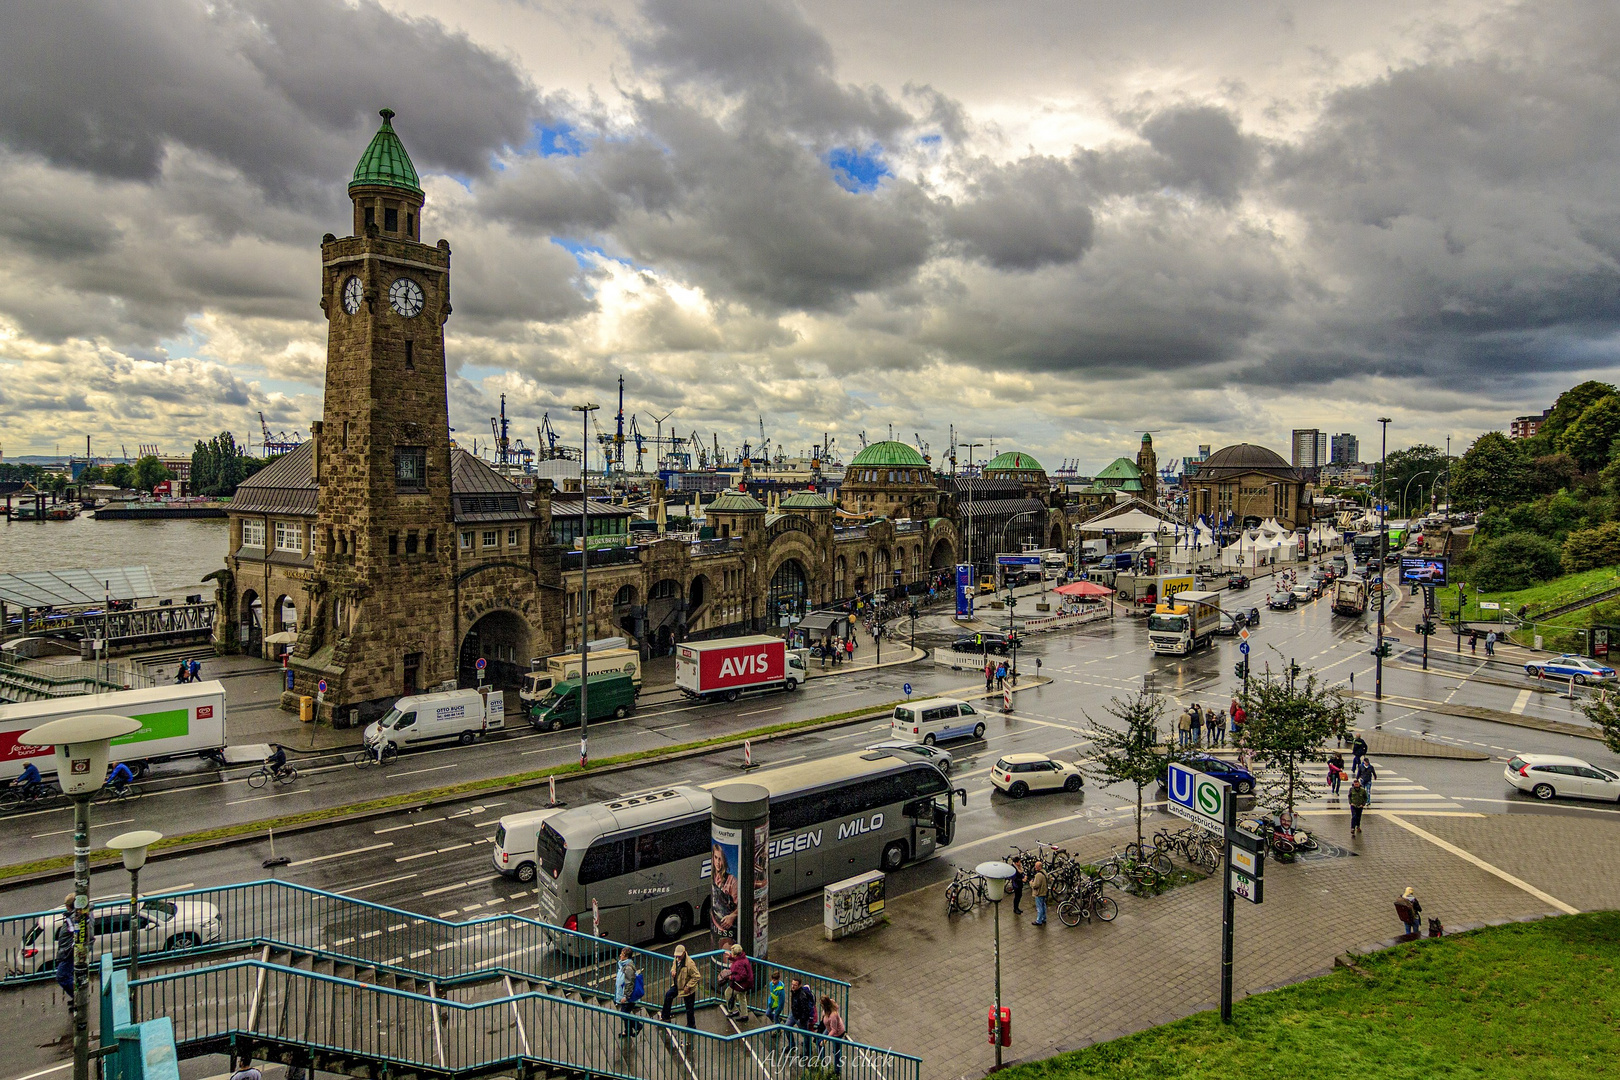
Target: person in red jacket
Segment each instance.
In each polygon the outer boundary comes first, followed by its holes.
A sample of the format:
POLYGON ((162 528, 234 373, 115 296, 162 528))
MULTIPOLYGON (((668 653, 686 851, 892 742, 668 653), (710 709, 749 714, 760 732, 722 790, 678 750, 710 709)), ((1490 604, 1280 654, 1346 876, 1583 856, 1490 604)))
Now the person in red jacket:
POLYGON ((735 944, 731 946, 729 964, 722 973, 719 980, 726 990, 725 1007, 726 1015, 733 1020, 744 1021, 748 1019, 746 994, 753 989, 754 975, 751 963, 740 944, 735 944), (741 1006, 737 1005, 741 998, 741 1006))

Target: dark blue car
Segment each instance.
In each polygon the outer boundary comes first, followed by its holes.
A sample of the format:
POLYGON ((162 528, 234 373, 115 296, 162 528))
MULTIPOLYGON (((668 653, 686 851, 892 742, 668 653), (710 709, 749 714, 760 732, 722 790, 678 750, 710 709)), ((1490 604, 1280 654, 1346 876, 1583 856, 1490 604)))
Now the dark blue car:
MULTIPOLYGON (((1251 794, 1255 789, 1256 783, 1254 775, 1246 769, 1236 763, 1210 755, 1199 754, 1183 759, 1183 763, 1201 772, 1230 784, 1237 794, 1251 794)), ((1161 775, 1161 786, 1167 786, 1168 768, 1161 775)))

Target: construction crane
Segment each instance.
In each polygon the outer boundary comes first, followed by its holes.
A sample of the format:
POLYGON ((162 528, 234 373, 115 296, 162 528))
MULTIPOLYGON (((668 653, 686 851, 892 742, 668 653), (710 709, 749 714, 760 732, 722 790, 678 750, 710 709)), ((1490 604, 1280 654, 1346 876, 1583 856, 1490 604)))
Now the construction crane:
POLYGON ((558 446, 559 436, 547 413, 543 414, 542 423, 537 427, 538 453, 540 460, 574 460, 578 458, 578 452, 566 445, 558 446))
POLYGON ((635 470, 638 475, 643 472, 643 460, 645 452, 645 438, 639 428, 636 418, 633 414, 630 419, 629 434, 635 445, 635 470))
POLYGON ((921 453, 926 464, 931 464, 931 457, 929 444, 922 439, 919 432, 914 432, 914 437, 916 445, 921 453))
POLYGON ((861 449, 863 450, 867 448, 867 439, 864 429, 857 434, 861 445, 861 449))
POLYGON ((717 432, 712 432, 713 442, 713 455, 712 464, 717 468, 723 464, 724 460, 721 453, 717 432))
POLYGON ((613 461, 622 473, 624 466, 624 455, 626 438, 624 408, 624 379, 622 375, 618 377, 618 408, 616 416, 616 428, 613 440, 613 461))
POLYGON ((590 415, 592 426, 595 430, 595 437, 600 447, 604 457, 604 474, 612 474, 614 463, 614 439, 605 433, 593 412, 590 415))
POLYGON ((505 406, 505 396, 503 393, 500 397, 500 417, 491 417, 491 424, 497 465, 503 466, 511 464, 509 429, 505 406))
MULTIPOLYGON (((258 414, 260 419, 263 442, 263 452, 266 457, 288 453, 298 448, 302 441, 296 430, 290 434, 284 431, 272 434, 264 414, 261 409, 258 414)), ((127 448, 120 448, 124 450, 125 460, 128 460, 127 448)))
POLYGON ((759 458, 768 465, 770 460, 769 455, 769 448, 770 440, 765 432, 763 417, 761 415, 758 419, 761 438, 759 453, 759 458))

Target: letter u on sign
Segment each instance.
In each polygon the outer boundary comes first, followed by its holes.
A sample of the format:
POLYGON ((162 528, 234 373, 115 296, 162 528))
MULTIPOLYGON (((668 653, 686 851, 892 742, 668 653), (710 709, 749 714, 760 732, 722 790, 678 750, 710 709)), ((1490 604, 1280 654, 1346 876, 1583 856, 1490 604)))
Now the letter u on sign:
POLYGON ((1172 800, 1190 809, 1194 807, 1195 773, 1172 764, 1168 771, 1168 793, 1172 800))

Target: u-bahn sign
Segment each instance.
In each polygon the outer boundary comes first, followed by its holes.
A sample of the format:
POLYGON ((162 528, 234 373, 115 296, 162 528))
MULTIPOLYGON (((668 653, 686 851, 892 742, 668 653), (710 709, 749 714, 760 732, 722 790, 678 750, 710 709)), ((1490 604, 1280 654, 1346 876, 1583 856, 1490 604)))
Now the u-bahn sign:
POLYGON ((1235 825, 1236 804, 1229 784, 1181 763, 1169 763, 1167 779, 1167 808, 1174 814, 1205 830, 1224 837, 1226 828, 1235 825))

